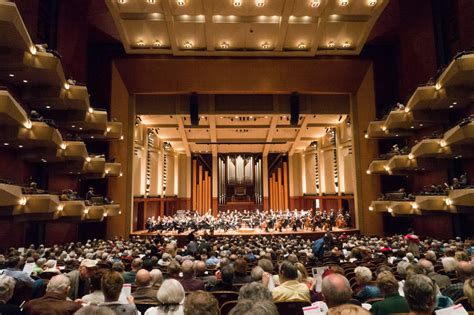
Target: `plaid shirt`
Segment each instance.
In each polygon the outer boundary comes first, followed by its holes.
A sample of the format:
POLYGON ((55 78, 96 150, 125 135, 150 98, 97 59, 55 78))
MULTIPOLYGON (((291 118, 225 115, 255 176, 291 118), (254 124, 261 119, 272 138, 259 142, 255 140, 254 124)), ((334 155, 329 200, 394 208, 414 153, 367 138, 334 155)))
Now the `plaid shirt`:
POLYGON ((443 295, 447 296, 453 300, 454 302, 458 300, 460 298, 464 296, 463 287, 464 283, 463 282, 459 282, 449 285, 443 292, 442 291, 443 295))

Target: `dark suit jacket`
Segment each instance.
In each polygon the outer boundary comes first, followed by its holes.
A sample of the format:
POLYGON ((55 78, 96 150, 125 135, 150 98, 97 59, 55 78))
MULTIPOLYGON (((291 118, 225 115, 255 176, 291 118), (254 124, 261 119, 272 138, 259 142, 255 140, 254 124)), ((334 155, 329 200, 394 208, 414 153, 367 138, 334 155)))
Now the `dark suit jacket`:
POLYGON ((66 300, 66 295, 64 294, 53 292, 47 292, 43 297, 36 299, 31 300, 24 305, 24 313, 27 315, 65 315, 74 314, 77 310, 81 308, 81 304, 66 300))
POLYGON ((371 311, 373 315, 386 315, 394 313, 409 313, 409 307, 407 302, 405 298, 401 296, 397 293, 397 294, 386 296, 384 300, 373 304, 371 311))
POLYGON ((204 281, 194 278, 183 278, 179 280, 183 287, 186 292, 190 292, 200 290, 204 290, 205 288, 204 281))
POLYGON ((133 298, 134 296, 135 303, 140 304, 147 304, 158 303, 157 294, 158 289, 154 289, 151 287, 137 287, 135 291, 135 292, 132 293, 133 298))

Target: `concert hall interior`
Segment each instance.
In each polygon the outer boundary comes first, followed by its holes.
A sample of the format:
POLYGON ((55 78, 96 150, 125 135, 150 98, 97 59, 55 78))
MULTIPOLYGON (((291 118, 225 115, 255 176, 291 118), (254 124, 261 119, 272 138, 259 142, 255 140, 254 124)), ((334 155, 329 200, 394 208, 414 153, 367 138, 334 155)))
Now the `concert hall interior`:
POLYGON ((294 223, 299 231, 345 230, 366 235, 387 235, 413 228, 420 233, 437 237, 470 236, 473 225, 471 135, 473 53, 457 54, 472 48, 472 25, 461 0, 454 5, 400 1, 355 1, 347 6, 334 0, 318 2, 317 6, 310 1, 268 1, 256 7, 244 0, 242 8, 230 1, 177 1, 108 0, 47 4, 42 1, 1 2, 2 29, 1 80, 1 123, 2 131, 0 200, 2 209, 0 220, 2 246, 77 240, 146 234, 151 220, 183 216, 212 216, 213 233, 224 229, 217 220, 238 216, 239 225, 229 229, 234 233, 258 233, 263 223, 270 232, 283 216, 283 231, 292 232, 294 223), (436 28, 439 19, 447 19, 438 7, 445 6, 457 23, 436 28))

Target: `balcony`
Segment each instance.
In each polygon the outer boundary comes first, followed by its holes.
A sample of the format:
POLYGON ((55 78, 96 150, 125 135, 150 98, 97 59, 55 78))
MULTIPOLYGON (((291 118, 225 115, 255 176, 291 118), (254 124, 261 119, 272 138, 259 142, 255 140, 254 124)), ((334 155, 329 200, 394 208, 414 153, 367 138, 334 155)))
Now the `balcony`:
POLYGON ((32 42, 24 23, 15 4, 11 2, 0 2, 0 33, 9 35, 0 37, 0 46, 4 48, 0 53, 0 76, 12 84, 25 86, 25 84, 45 86, 60 86, 65 82, 64 73, 59 59, 51 53, 43 52, 38 51, 32 42))
POLYGON ((16 185, 4 184, 0 184, 0 209, 3 209, 5 207, 12 207, 20 205, 26 203, 26 199, 23 198, 22 191, 21 187, 16 185))
POLYGON ((104 205, 104 210, 105 208, 104 215, 105 216, 117 216, 121 214, 120 206, 117 204, 106 204, 108 205, 104 205))
POLYGON ((386 174, 387 172, 387 166, 388 160, 375 160, 371 162, 367 171, 368 174, 386 174))
POLYGON ((450 205, 471 207, 474 206, 474 189, 470 188, 472 189, 461 189, 451 190, 449 195, 449 199, 445 202, 450 205))
POLYGON ((444 145, 451 146, 451 147, 455 146, 464 145, 474 145, 474 121, 469 122, 469 123, 462 126, 458 125, 452 128, 445 133, 443 137, 444 145))
POLYGON ((0 122, 2 125, 15 126, 23 126, 27 127, 30 123, 28 116, 26 112, 22 107, 13 97, 8 91, 4 90, 0 90, 0 122))
POLYGON ((406 106, 410 111, 429 110, 448 110, 454 108, 462 108, 468 105, 470 101, 470 93, 466 90, 457 88, 441 89, 437 90, 435 86, 423 86, 417 88, 408 102, 406 106))
POLYGON ((38 88, 34 87, 25 89, 23 96, 28 102, 33 109, 43 109, 47 106, 49 106, 51 111, 76 111, 84 114, 89 110, 90 106, 89 93, 87 87, 81 85, 71 86, 67 85, 68 89, 60 86, 45 88, 38 88))
POLYGON ((452 205, 448 205, 446 201, 448 198, 448 196, 438 195, 422 195, 416 196, 415 203, 416 207, 421 210, 432 211, 440 211, 451 212, 456 213, 456 207, 452 205))
POLYGON ((105 170, 104 172, 107 177, 118 177, 122 175, 121 163, 105 163, 105 170))
POLYGON ((369 209, 369 211, 380 212, 388 212, 388 208, 389 208, 392 201, 380 200, 376 201, 373 201, 370 206, 369 209))
POLYGON ((443 88, 458 87, 468 89, 474 88, 474 53, 463 55, 453 60, 450 64, 443 72, 437 81, 436 86, 439 89, 443 88))
POLYGON ((61 201, 56 214, 55 219, 81 219, 83 213, 86 208, 84 201, 80 200, 72 200, 70 201, 61 201))
POLYGON ((50 126, 43 122, 31 122, 31 128, 19 127, 12 127, 4 126, 0 127, 0 139, 5 142, 15 145, 20 145, 26 148, 36 148, 40 147, 51 148, 59 148, 62 143, 62 138, 60 132, 55 128, 50 126))
POLYGON ((406 129, 406 130, 423 128, 427 126, 441 123, 445 120, 445 116, 440 114, 436 114, 428 112, 422 111, 411 111, 407 112, 403 110, 392 110, 385 121, 385 127, 389 130, 395 130, 406 129))
POLYGON ((381 120, 379 121, 374 121, 370 122, 367 131, 367 137, 370 138, 376 139, 377 138, 392 138, 401 137, 405 136, 410 135, 410 132, 406 130, 396 130, 398 131, 391 130, 385 126, 385 120, 381 120))
POLYGON ((415 206, 413 201, 392 201, 389 208, 388 207, 388 212, 393 216, 397 216, 416 215, 420 215, 422 214, 420 210, 415 206))
POLYGON ((105 211, 105 210, 104 206, 89 206, 84 209, 81 219, 81 220, 86 221, 102 221, 104 217, 105 211))

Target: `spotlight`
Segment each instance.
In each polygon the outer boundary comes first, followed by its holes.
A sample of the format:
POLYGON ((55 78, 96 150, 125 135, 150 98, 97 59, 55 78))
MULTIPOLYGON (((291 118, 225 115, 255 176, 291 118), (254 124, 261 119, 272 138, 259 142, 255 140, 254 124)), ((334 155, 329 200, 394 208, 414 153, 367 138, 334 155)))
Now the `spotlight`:
POLYGON ((30 52, 32 55, 36 55, 37 51, 36 47, 35 46, 31 46, 30 48, 30 52))
POLYGON ((454 203, 453 202, 450 198, 446 198, 445 201, 446 205, 450 206, 454 203))
POLYGON ((148 0, 146 1, 150 4, 155 4, 156 0, 148 0))
POLYGON ((87 157, 86 160, 88 163, 91 162, 91 157, 87 157))
POLYGON ((186 3, 186 1, 184 0, 178 0, 177 3, 178 6, 184 6, 186 3))
POLYGON ((382 128, 382 131, 386 131, 387 129, 387 127, 386 126, 382 126, 381 130, 382 128))
POLYGON ((371 206, 369 206, 369 211, 373 211, 375 209, 371 206))
POLYGON ((333 41, 329 41, 327 44, 328 48, 334 48, 335 47, 335 43, 333 41))
POLYGON ((22 197, 18 200, 18 204, 23 206, 26 205, 27 201, 26 197, 22 197))
POLYGON ((389 213, 392 213, 393 211, 394 210, 390 207, 387 208, 387 209, 389 213))
POLYGON ((233 3, 234 6, 236 7, 240 7, 242 4, 241 0, 234 0, 233 3))
POLYGON ((192 48, 192 44, 188 41, 186 42, 185 42, 183 46, 184 46, 184 48, 188 49, 192 48))
POLYGON ((414 158, 413 154, 411 152, 408 156, 409 160, 413 160, 414 158))
POLYGON ((264 4, 264 0, 256 0, 256 6, 259 7, 263 7, 265 3, 264 4))
POLYGON ((153 44, 154 47, 161 47, 162 45, 162 43, 158 40, 156 40, 153 44))
POLYGON ((447 144, 445 140, 441 140, 439 144, 440 144, 441 147, 446 147, 447 144))
POLYGON ((311 1, 310 6, 314 8, 317 7, 321 6, 320 5, 320 1, 316 0, 312 0, 314 1, 311 1))
POLYGON ((412 203, 412 208, 414 209, 418 209, 418 207, 419 207, 417 203, 413 202, 415 203, 412 203))
POLYGON ((298 49, 305 49, 306 48, 306 44, 304 44, 303 42, 298 44, 298 49))
POLYGON ((376 5, 377 4, 377 0, 369 0, 368 3, 368 5, 372 7, 376 5))
POLYGON ((89 107, 88 112, 92 114, 93 112, 94 114, 94 109, 91 107, 89 107))
POLYGON ((350 48, 351 45, 349 41, 345 41, 342 45, 343 48, 350 48))
POLYGON ((370 170, 366 170, 366 174, 370 175, 371 173, 371 171, 370 170))
POLYGON ((28 83, 28 80, 24 79, 23 82, 24 83, 28 83))
POLYGON ((339 5, 344 7, 349 5, 349 0, 340 0, 339 3, 339 5))
POLYGON ((266 42, 265 42, 260 46, 264 49, 269 49, 270 47, 270 45, 266 42))
POLYGON ((65 150, 67 146, 66 143, 61 143, 60 148, 63 150, 65 150))
POLYGON ((364 135, 365 140, 366 139, 370 138, 369 137, 367 133, 364 135))
POLYGON ((229 43, 225 42, 222 42, 220 46, 222 49, 228 49, 229 47, 229 43))
POLYGON ((440 83, 436 83, 435 88, 436 90, 440 90, 441 88, 441 84, 440 83))
POLYGON ((70 84, 67 82, 64 83, 64 88, 65 90, 69 90, 70 88, 70 84))
POLYGON ((8 74, 10 75, 8 76, 13 78, 15 75, 13 74, 8 74))

